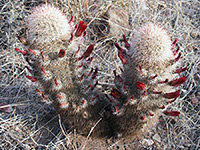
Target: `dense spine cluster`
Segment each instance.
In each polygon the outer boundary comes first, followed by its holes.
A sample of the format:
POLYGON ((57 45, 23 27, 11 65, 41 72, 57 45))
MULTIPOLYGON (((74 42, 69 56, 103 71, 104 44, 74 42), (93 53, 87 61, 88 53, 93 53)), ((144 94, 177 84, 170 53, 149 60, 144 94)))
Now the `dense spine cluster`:
POLYGON ((133 135, 138 136, 152 127, 156 122, 162 111, 165 115, 178 116, 180 112, 174 111, 169 111, 165 110, 167 104, 175 101, 180 95, 180 90, 178 87, 186 81, 186 76, 179 77, 180 74, 188 68, 177 68, 181 57, 179 49, 175 50, 176 40, 171 45, 171 41, 166 31, 160 27, 152 24, 145 25, 135 32, 131 43, 128 42, 125 36, 123 36, 126 50, 122 48, 116 42, 115 45, 118 50, 118 55, 123 65, 121 76, 114 69, 114 82, 115 86, 110 90, 110 94, 106 94, 97 88, 98 84, 97 75, 98 77, 98 64, 94 64, 92 53, 94 49, 94 45, 90 45, 84 52, 81 48, 81 44, 86 34, 87 25, 81 20, 77 26, 73 27, 73 17, 69 22, 66 18, 65 15, 52 5, 42 5, 35 8, 27 19, 28 31, 28 40, 18 37, 21 42, 26 46, 26 50, 21 50, 17 48, 15 50, 23 54, 28 64, 27 69, 30 74, 25 76, 33 82, 38 82, 42 88, 35 89, 43 97, 44 101, 51 103, 62 116, 69 124, 71 128, 77 129, 79 133, 86 135, 90 132, 91 128, 95 126, 93 133, 94 136, 99 137, 122 136, 133 135))

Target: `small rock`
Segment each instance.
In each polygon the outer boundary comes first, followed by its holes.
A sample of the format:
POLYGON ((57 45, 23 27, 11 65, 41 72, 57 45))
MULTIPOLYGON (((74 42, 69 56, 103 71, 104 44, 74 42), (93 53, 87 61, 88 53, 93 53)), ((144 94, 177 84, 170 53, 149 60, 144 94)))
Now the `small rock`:
POLYGON ((149 139, 143 139, 141 142, 142 145, 143 143, 143 146, 148 147, 148 146, 152 146, 154 144, 153 140, 149 139))
POLYGON ((152 138, 158 142, 161 142, 161 137, 156 133, 152 138))
POLYGON ((197 105, 198 103, 198 99, 196 97, 192 97, 191 100, 194 105, 197 105))

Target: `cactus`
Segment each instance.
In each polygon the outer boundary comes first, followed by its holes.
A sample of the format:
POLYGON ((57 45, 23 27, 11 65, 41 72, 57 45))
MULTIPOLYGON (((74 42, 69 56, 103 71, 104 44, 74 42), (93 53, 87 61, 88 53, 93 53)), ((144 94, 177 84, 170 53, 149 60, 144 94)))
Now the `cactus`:
POLYGON ((122 48, 116 42, 115 45, 118 50, 118 55, 122 62, 123 66, 121 76, 114 69, 114 82, 115 86, 110 90, 110 94, 103 93, 99 88, 97 79, 98 73, 98 64, 94 64, 92 53, 94 49, 94 45, 89 45, 85 51, 82 51, 81 44, 86 34, 87 25, 81 20, 77 26, 73 27, 73 16, 69 22, 63 13, 57 8, 51 5, 46 4, 37 6, 27 18, 28 34, 28 38, 17 37, 25 46, 26 50, 22 50, 15 48, 16 51, 22 53, 28 64, 27 69, 29 73, 26 77, 33 82, 37 82, 40 86, 36 90, 43 98, 47 102, 54 106, 54 107, 68 123, 72 129, 76 129, 79 133, 85 136, 89 134, 91 129, 95 126, 92 135, 95 137, 112 137, 110 136, 124 137, 130 135, 136 137, 141 135, 155 124, 162 112, 167 115, 178 116, 180 112, 174 111, 168 111, 164 109, 167 104, 175 101, 180 94, 178 87, 186 81, 186 76, 178 78, 179 74, 187 69, 185 68, 177 69, 181 55, 178 51, 180 49, 174 50, 177 40, 171 45, 171 41, 169 36, 165 30, 158 26, 151 24, 143 26, 136 31, 130 45, 125 36, 123 36, 126 50, 122 48))
POLYGON ((179 78, 179 74, 188 68, 178 68, 180 64, 179 61, 181 58, 181 54, 179 51, 179 47, 175 50, 174 50, 177 40, 172 43, 170 38, 166 30, 156 25, 149 23, 136 30, 133 34, 131 43, 128 42, 125 36, 123 36, 126 50, 122 48, 116 42, 115 45, 118 50, 118 55, 121 60, 123 67, 121 76, 116 74, 116 71, 114 71, 115 77, 115 87, 110 94, 119 102, 113 107, 116 107, 118 114, 111 120, 115 120, 113 124, 115 124, 114 129, 119 135, 126 136, 131 134, 137 136, 142 134, 152 128, 153 125, 158 121, 158 117, 163 113, 167 115, 178 116, 180 112, 174 111, 166 111, 167 105, 175 101, 180 95, 180 91, 179 86, 186 81, 186 76, 180 77, 179 78))

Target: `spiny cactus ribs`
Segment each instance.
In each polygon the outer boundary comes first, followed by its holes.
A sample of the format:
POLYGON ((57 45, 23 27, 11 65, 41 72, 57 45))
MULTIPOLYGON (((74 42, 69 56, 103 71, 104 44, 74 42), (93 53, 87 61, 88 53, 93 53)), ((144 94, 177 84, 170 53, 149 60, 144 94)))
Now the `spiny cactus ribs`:
POLYGON ((16 51, 22 53, 27 63, 27 69, 29 73, 26 77, 33 82, 39 83, 40 87, 35 90, 43 97, 44 101, 51 103, 61 115, 63 119, 66 119, 72 129, 77 129, 80 134, 86 135, 90 132, 91 128, 95 126, 92 135, 95 137, 107 137, 114 136, 123 137, 132 135, 136 137, 141 135, 155 124, 162 112, 167 115, 176 116, 180 115, 178 111, 169 111, 165 109, 168 104, 174 102, 180 95, 180 85, 186 81, 186 76, 179 77, 181 73, 188 68, 177 68, 179 60, 182 58, 179 48, 175 49, 177 40, 172 43, 168 34, 163 28, 153 24, 148 24, 136 30, 130 44, 123 35, 125 50, 116 43, 114 44, 118 50, 118 55, 123 65, 121 69, 121 75, 117 74, 116 70, 113 71, 115 86, 110 90, 110 94, 103 93, 98 87, 98 82, 96 77, 98 76, 98 64, 94 64, 92 53, 95 45, 91 45, 83 52, 81 46, 83 39, 86 35, 86 30, 87 26, 82 20, 73 29, 73 17, 69 22, 66 18, 65 15, 52 5, 38 5, 27 18, 28 34, 28 40, 21 37, 17 37, 25 46, 26 51, 15 48, 16 51))

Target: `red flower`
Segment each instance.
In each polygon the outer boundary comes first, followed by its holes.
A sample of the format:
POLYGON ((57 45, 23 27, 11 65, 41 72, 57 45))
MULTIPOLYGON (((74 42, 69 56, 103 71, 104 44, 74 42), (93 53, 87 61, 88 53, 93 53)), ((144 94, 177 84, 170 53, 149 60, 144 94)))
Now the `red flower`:
POLYGON ((84 32, 87 27, 87 24, 83 24, 85 23, 82 21, 80 21, 76 31, 75 34, 76 38, 77 37, 81 36, 83 32, 84 32))

